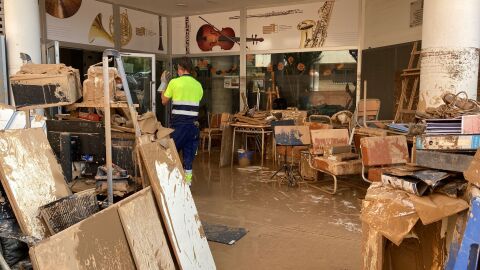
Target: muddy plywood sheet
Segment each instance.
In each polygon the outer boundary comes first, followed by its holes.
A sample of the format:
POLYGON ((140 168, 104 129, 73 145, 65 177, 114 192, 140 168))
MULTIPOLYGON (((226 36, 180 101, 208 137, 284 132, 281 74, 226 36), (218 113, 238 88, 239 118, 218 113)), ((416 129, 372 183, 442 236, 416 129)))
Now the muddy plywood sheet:
POLYGON ((40 270, 63 269, 75 270, 88 269, 135 269, 135 265, 130 250, 129 245, 124 232, 116 206, 112 206, 43 241, 30 249, 30 257, 35 269, 40 270))
POLYGON ((460 153, 445 153, 437 151, 416 150, 416 164, 419 166, 442 170, 460 172, 466 171, 473 160, 473 155, 469 155, 460 153))
POLYGON ((368 166, 390 165, 393 164, 404 164, 409 162, 409 155, 406 138, 405 136, 389 136, 385 137, 365 137, 361 139, 361 149, 363 157, 364 164, 368 166))
POLYGON ((325 146, 326 147, 343 145, 347 145, 349 141, 349 135, 347 129, 323 129, 319 130, 311 130, 311 139, 312 141, 314 154, 318 155, 323 154, 325 146))
POLYGON ((12 205, 15 214, 23 233, 27 235, 42 239, 48 235, 48 229, 42 221, 40 216, 39 207, 45 205, 71 194, 69 188, 64 179, 61 168, 56 159, 45 134, 42 129, 26 129, 24 130, 11 130, 0 133, 0 176, 2 184, 12 205))
POLYGON ((334 161, 324 157, 316 157, 314 161, 314 166, 318 169, 324 171, 329 172, 337 176, 346 175, 360 174, 362 166, 361 160, 357 159, 358 160, 344 161, 334 161))
POLYGON ((280 145, 296 146, 309 145, 311 144, 311 139, 310 134, 309 127, 305 126, 275 126, 274 130, 275 134, 275 139, 277 144, 280 145))
POLYGON ((175 265, 166 238, 159 215, 152 192, 150 188, 147 188, 122 201, 119 205, 119 213, 122 223, 137 269, 141 270, 154 269, 175 269, 175 265))
POLYGON ((168 148, 166 150, 159 142, 145 143, 140 145, 140 152, 150 179, 152 189, 154 193, 164 221, 169 237, 170 242, 174 250, 180 268, 185 269, 216 269, 215 264, 191 193, 189 187, 185 184, 183 168, 173 141, 170 139, 168 148))
POLYGON ((473 160, 470 164, 468 168, 464 173, 465 179, 467 180, 478 187, 479 185, 480 187, 480 150, 478 150, 473 160))

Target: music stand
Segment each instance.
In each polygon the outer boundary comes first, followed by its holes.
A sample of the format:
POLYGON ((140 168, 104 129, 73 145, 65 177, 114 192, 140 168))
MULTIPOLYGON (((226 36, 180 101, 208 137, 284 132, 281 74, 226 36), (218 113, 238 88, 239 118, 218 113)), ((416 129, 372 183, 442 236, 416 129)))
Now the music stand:
POLYGON ((274 132, 275 142, 276 146, 283 146, 285 147, 283 164, 271 177, 272 180, 279 173, 283 171, 289 186, 296 186, 299 181, 303 181, 303 178, 300 173, 297 165, 293 162, 294 156, 294 147, 307 146, 311 144, 311 139, 309 129, 307 126, 274 126, 274 132), (290 163, 287 159, 288 155, 287 154, 290 148, 292 156, 290 163))

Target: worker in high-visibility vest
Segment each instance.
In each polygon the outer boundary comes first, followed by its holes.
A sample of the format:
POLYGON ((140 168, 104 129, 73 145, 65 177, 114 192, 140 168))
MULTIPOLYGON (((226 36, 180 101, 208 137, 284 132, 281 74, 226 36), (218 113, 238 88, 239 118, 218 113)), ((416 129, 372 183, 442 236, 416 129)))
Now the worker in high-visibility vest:
POLYGON ((166 106, 171 99, 172 101, 172 111, 171 126, 174 130, 172 137, 179 152, 182 152, 183 158, 183 164, 186 175, 186 183, 191 186, 192 178, 192 165, 195 157, 199 142, 199 129, 198 118, 200 102, 203 96, 203 89, 201 84, 190 74, 193 68, 193 65, 190 59, 185 57, 178 61, 177 68, 178 77, 170 81, 166 89, 162 94, 162 104, 166 106))

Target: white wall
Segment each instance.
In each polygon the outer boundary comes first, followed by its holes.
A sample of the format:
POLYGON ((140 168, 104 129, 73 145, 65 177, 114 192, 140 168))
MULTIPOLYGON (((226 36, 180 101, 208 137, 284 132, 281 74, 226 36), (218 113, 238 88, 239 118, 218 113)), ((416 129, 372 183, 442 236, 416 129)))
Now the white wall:
POLYGON ((415 0, 366 0, 365 31, 365 49, 370 47, 372 48, 385 46, 404 43, 422 39, 422 28, 421 26, 410 28, 410 3, 415 0))

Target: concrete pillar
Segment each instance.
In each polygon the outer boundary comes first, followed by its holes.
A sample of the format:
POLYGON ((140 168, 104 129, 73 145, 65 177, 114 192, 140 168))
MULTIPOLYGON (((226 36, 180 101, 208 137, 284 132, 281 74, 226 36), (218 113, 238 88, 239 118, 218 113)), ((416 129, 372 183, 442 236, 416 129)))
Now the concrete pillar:
POLYGON ((436 107, 444 103, 441 98, 446 91, 454 93, 465 91, 471 99, 477 99, 477 90, 479 59, 480 35, 480 18, 478 14, 480 10, 480 0, 464 0, 460 1, 442 0, 425 0, 424 5, 422 36, 422 53, 420 82, 420 93, 418 110, 423 111, 428 107, 436 107))
POLYGON ((22 62, 20 56, 20 52, 28 54, 31 58, 33 63, 41 64, 41 36, 40 17, 38 0, 9 0, 4 1, 5 23, 5 28, 8 63, 8 71, 10 75, 14 74, 20 69, 22 62))

